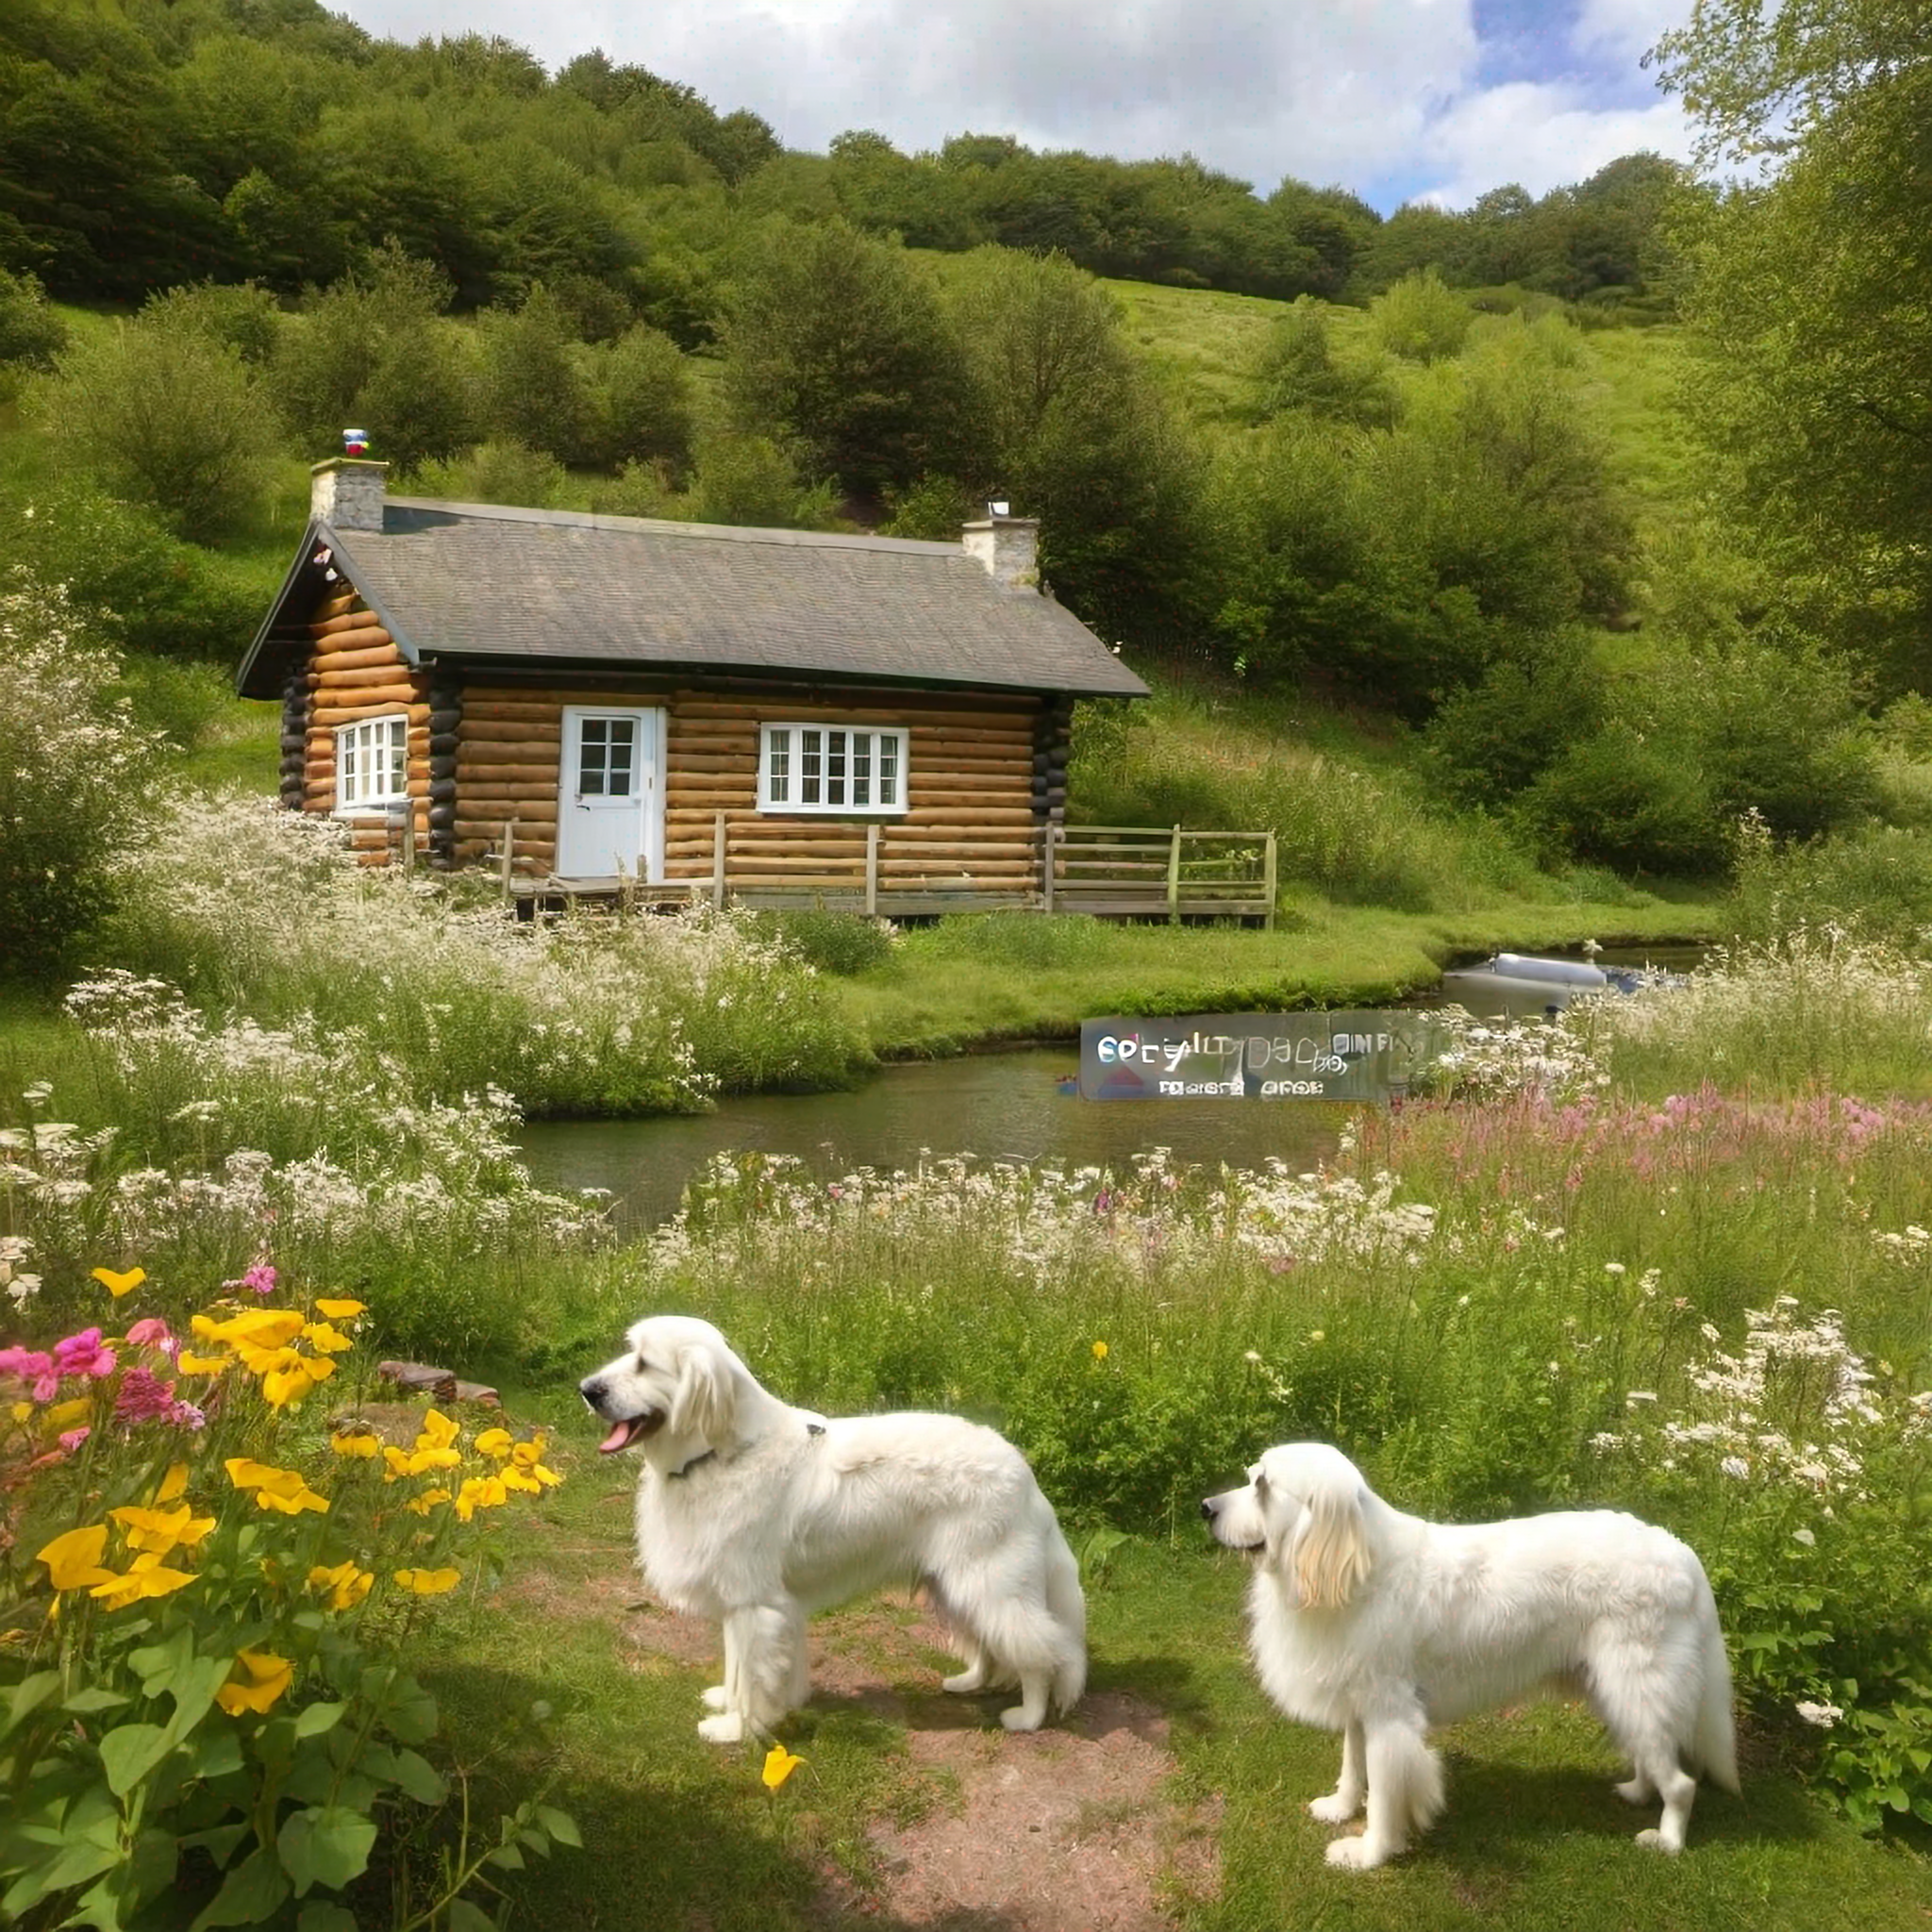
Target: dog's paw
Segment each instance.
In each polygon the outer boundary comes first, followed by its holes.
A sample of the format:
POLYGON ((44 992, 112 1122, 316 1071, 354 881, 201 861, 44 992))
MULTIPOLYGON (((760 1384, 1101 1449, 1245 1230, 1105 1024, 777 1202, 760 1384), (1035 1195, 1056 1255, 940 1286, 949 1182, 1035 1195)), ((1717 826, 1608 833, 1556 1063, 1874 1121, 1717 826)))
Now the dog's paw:
POLYGON ((1635 1806, 1641 1806, 1655 1801, 1657 1797, 1655 1788, 1647 1778, 1639 1775, 1614 1785, 1613 1790, 1626 1803, 1635 1806))
POLYGON ((941 1690, 954 1694, 972 1694, 985 1688, 987 1681, 987 1674, 982 1667, 974 1666, 941 1680, 941 1690))
POLYGON ((730 1744, 741 1741, 747 1734, 744 1719, 738 1713, 724 1712, 703 1719, 697 1726, 699 1736, 707 1741, 721 1744, 730 1744))
POLYGON ((701 1702, 706 1709, 713 1711, 724 1711, 726 1707, 726 1691, 723 1685, 706 1687, 701 1693, 701 1702))
POLYGON ((1043 1714, 1031 1713, 1024 1706, 1013 1706, 1000 1712, 1000 1723, 1008 1732, 1031 1732, 1039 1729, 1043 1722, 1043 1714))
POLYGON ((1378 1866, 1393 1854, 1391 1850, 1374 1843, 1365 1836, 1352 1836, 1333 1840, 1326 1848, 1325 1855, 1328 1864, 1345 1869, 1367 1870, 1378 1866))
POLYGON ((1360 1799, 1350 1799, 1339 1791, 1311 1800, 1307 1807, 1311 1816, 1323 1822, 1339 1824, 1348 1823, 1359 1813, 1361 1807, 1360 1799))
POLYGON ((1636 1843, 1668 1856, 1675 1856, 1682 1850, 1681 1844, 1672 1842, 1657 1828, 1649 1828, 1637 1833, 1636 1843))

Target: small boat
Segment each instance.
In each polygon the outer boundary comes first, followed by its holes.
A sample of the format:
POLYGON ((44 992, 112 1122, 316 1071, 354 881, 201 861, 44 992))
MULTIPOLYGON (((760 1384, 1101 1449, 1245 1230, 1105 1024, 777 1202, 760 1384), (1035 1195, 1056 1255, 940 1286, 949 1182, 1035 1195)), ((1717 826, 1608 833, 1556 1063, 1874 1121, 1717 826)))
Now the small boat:
POLYGON ((1518 1015, 1559 1012, 1578 994, 1610 991, 1628 994, 1647 988, 1681 984, 1684 976, 1649 966, 1600 965, 1588 961, 1501 952, 1476 966, 1447 970, 1442 976, 1442 997, 1477 1013, 1502 1010, 1518 1015))

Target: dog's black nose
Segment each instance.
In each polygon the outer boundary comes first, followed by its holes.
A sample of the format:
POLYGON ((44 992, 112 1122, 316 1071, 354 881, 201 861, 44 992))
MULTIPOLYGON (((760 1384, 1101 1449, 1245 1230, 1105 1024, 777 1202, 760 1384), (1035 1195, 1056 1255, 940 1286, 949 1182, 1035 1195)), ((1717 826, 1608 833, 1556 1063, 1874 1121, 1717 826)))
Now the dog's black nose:
POLYGON ((593 1376, 586 1378, 579 1383, 580 1393, 585 1401, 594 1408, 600 1404, 605 1392, 605 1384, 600 1377, 593 1376))
POLYGON ((1216 1498, 1209 1497, 1203 1500, 1201 1506, 1201 1513, 1203 1518, 1211 1522, 1216 1512, 1216 1498))

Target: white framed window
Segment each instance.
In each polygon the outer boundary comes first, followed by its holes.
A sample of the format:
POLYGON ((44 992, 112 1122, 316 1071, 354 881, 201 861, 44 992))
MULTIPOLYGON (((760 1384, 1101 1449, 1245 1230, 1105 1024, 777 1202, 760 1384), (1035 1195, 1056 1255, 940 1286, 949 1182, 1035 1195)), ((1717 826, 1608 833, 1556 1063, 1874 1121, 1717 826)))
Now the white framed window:
POLYGON ((904 727, 851 726, 826 723, 775 723, 761 725, 758 809, 775 813, 901 814, 907 810, 908 733, 904 727))
POLYGON ((401 714, 370 719, 338 728, 336 735, 336 809, 343 812, 385 806, 407 799, 408 718, 401 714))

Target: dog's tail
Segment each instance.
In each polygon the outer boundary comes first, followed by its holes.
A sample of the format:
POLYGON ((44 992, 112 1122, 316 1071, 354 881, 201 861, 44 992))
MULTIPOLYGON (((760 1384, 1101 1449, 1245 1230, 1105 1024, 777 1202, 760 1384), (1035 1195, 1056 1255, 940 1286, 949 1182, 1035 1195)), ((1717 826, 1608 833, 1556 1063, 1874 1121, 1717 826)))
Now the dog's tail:
POLYGON ((1087 1663, 1085 1638, 1086 1613, 1077 1562, 1057 1524, 1047 1551, 1045 1588, 1047 1605, 1063 1636, 1063 1653, 1055 1669, 1051 1698, 1056 1714, 1063 1714, 1077 1703, 1085 1689, 1087 1663))
POLYGON ((1736 1757, 1731 1672, 1712 1593, 1700 1567, 1701 1603, 1699 1607, 1703 1644, 1701 1694, 1690 1752, 1693 1769, 1723 1789, 1736 1794, 1741 1790, 1736 1757))

